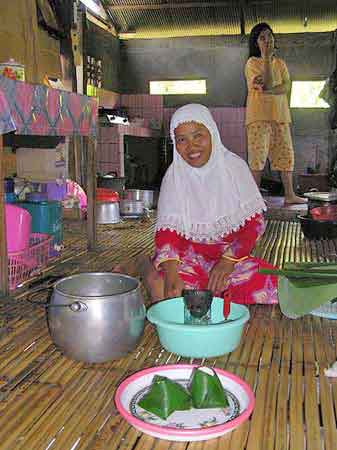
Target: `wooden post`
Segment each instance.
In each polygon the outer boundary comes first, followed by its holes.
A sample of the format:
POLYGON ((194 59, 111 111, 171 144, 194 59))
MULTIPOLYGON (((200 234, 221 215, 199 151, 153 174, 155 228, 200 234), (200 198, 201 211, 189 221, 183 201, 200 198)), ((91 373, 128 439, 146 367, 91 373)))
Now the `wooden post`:
POLYGON ((97 242, 96 241, 96 157, 97 143, 96 138, 92 137, 84 137, 85 145, 87 152, 87 219, 87 228, 88 246, 88 250, 91 251, 95 250, 97 242))
POLYGON ((84 138, 81 136, 77 136, 75 137, 74 148, 75 168, 75 181, 80 185, 82 185, 81 163, 81 149, 82 143, 84 138))
POLYGON ((4 190, 4 171, 3 142, 3 138, 0 134, 0 295, 8 295, 9 291, 8 286, 8 259, 7 250, 6 227, 5 207, 4 190))

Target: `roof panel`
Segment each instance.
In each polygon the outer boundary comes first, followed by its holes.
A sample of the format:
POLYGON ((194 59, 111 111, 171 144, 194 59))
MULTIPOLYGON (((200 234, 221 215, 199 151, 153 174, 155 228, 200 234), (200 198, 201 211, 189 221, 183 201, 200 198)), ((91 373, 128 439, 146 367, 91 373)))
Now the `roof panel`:
POLYGON ((337 13, 336 0, 286 0, 282 1, 268 0, 205 0, 201 1, 193 0, 188 1, 148 0, 106 0, 115 26, 120 32, 120 38, 151 38, 206 35, 238 35, 241 31, 240 19, 244 16, 245 30, 247 34, 256 23, 263 21, 270 24, 275 33, 321 32, 335 30, 337 26, 337 13), (126 34, 131 31, 136 34, 126 34))

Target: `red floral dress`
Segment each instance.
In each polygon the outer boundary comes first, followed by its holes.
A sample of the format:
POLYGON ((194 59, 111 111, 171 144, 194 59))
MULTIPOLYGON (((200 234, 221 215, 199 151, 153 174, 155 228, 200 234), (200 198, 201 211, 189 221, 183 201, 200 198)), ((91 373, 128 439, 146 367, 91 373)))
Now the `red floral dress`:
MULTIPOLYGON (((237 260, 232 273, 224 286, 229 293, 233 302, 244 304, 262 303, 266 304, 277 303, 277 277, 258 273, 258 268, 275 268, 261 259, 250 256, 256 242, 262 235, 265 229, 264 217, 259 214, 247 220, 243 226, 236 231, 224 236, 221 240, 210 243, 199 243, 185 238, 174 231, 166 230, 160 230, 156 232, 155 241, 156 250, 153 261, 155 268, 160 271, 159 265, 163 262, 169 260, 179 260, 179 275, 185 284, 186 288, 202 289, 207 288, 209 274, 215 264, 224 256, 237 260)), ((214 295, 221 296, 221 291, 214 295)))

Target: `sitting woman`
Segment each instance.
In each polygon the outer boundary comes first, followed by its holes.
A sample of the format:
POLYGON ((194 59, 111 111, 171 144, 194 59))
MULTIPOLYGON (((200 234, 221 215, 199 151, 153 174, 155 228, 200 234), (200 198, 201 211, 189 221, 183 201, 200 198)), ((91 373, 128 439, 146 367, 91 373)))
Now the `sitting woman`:
POLYGON ((265 262, 249 255, 256 242, 264 232, 264 221, 262 215, 265 205, 254 180, 245 162, 222 145, 217 127, 208 109, 201 105, 190 104, 180 108, 174 114, 171 121, 170 131, 174 146, 174 158, 163 179, 159 198, 155 240, 155 254, 152 261, 142 262, 141 275, 150 292, 153 302, 164 298, 180 296, 184 288, 207 288, 213 291, 214 295, 220 296, 226 291, 235 303, 277 303, 276 277, 258 274, 258 267, 272 267, 265 262))
POLYGON ((146 278, 154 299, 180 296, 183 288, 208 288, 216 295, 222 295, 224 290, 228 291, 233 301, 239 303, 277 303, 276 281, 275 277, 258 274, 258 267, 272 267, 263 261, 250 256, 256 242, 264 232, 264 220, 262 214, 265 204, 245 162, 222 145, 217 127, 208 109, 204 106, 190 104, 177 110, 171 120, 170 132, 174 145, 174 159, 163 180, 160 193, 156 226, 155 245, 156 249, 153 264, 154 269, 159 275, 150 271, 146 278))

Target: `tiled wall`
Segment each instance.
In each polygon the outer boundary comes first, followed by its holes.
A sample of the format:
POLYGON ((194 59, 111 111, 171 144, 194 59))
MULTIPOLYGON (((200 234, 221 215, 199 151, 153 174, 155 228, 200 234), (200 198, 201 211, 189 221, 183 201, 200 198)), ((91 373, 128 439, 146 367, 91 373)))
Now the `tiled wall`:
MULTIPOLYGON (((176 108, 163 108, 163 96, 143 95, 120 95, 120 105, 127 109, 130 119, 130 126, 116 125, 109 127, 103 127, 99 129, 97 165, 100 172, 105 173, 115 170, 120 177, 124 172, 123 164, 124 158, 124 135, 127 134, 137 136, 152 136, 161 132, 169 133, 169 122, 176 108), (162 128, 162 123, 164 126, 164 131, 162 128)), ((244 108, 227 108, 210 108, 214 118, 218 126, 223 144, 230 150, 246 159, 246 140, 244 122, 244 108)))
POLYGON ((116 125, 109 127, 102 127, 99 129, 98 142, 97 167, 98 171, 105 173, 112 171, 117 172, 118 176, 123 176, 124 172, 124 135, 130 135, 144 137, 149 137, 159 133, 163 119, 163 97, 151 95, 121 95, 119 98, 119 105, 126 108, 130 119, 130 126, 116 125))
POLYGON ((120 95, 120 105, 126 107, 128 112, 131 122, 136 118, 144 119, 142 126, 146 128, 157 128, 160 130, 163 118, 163 97, 160 95, 120 95))
MULTIPOLYGON (((120 95, 120 105, 126 107, 132 123, 136 117, 142 120, 130 127, 116 126, 100 130, 98 152, 98 170, 104 173, 114 170, 119 175, 123 174, 124 147, 123 140, 124 133, 136 136, 150 136, 154 133, 162 132, 169 136, 169 122, 176 108, 163 108, 163 96, 139 95, 120 95), (158 129, 156 131, 152 130, 155 125, 158 129)), ((295 173, 306 173, 307 167, 314 167, 316 158, 320 163, 320 172, 328 172, 328 167, 335 158, 336 138, 333 139, 333 132, 327 127, 326 112, 318 110, 311 111, 303 110, 292 110, 293 122, 291 126, 295 153, 295 173)), ((223 144, 230 150, 246 160, 246 136, 244 123, 245 117, 245 108, 225 107, 215 107, 210 110, 217 124, 223 144)))

